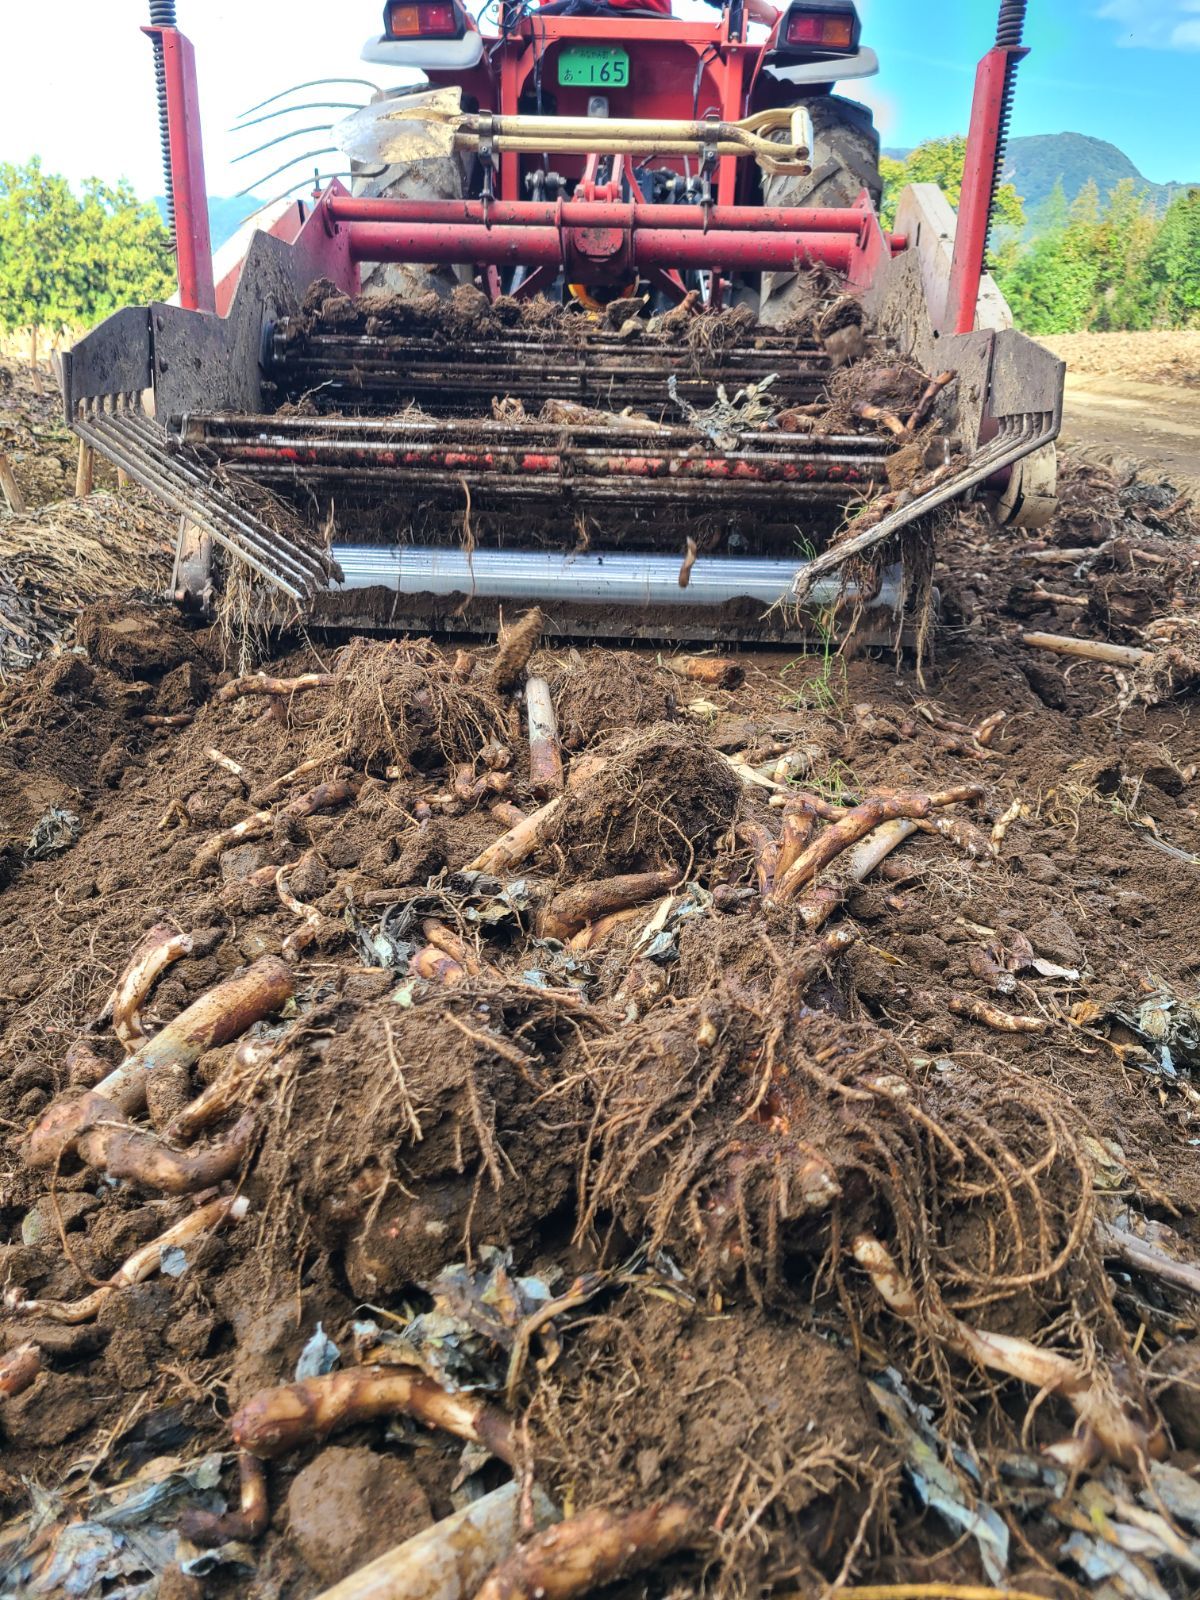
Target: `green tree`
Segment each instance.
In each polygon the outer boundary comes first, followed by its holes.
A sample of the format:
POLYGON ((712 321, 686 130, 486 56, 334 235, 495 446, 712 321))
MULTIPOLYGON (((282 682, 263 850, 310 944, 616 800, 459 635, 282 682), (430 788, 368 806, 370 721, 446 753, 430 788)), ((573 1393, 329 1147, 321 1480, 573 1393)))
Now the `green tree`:
MULTIPOLYGON (((900 192, 908 183, 931 182, 940 187, 951 205, 957 208, 960 200, 967 141, 965 136, 956 135, 951 137, 928 140, 919 145, 902 161, 885 158, 881 159, 881 175, 884 181, 882 216, 885 227, 893 227, 900 192)), ((1004 183, 998 188, 994 218, 996 225, 1016 229, 1022 228, 1026 221, 1022 200, 1011 183, 1004 183)))
POLYGON ((0 330, 29 329, 36 340, 39 330, 58 331, 67 326, 89 325, 121 305, 165 296, 172 288, 170 238, 155 209, 139 203, 127 182, 111 187, 92 179, 86 183, 78 198, 63 177, 45 172, 36 157, 26 167, 0 162, 0 330))
POLYGON ((1152 326, 1200 328, 1200 188, 1193 188, 1170 205, 1158 229, 1148 256, 1146 276, 1152 326))

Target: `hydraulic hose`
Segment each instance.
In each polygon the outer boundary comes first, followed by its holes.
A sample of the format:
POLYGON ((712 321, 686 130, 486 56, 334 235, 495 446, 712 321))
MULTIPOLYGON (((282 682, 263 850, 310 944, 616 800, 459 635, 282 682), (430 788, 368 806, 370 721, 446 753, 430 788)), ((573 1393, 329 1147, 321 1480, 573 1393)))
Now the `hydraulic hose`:
MULTIPOLYGON (((163 45, 160 38, 153 38, 153 44, 156 87, 162 154, 167 225, 173 249, 176 242, 176 224, 166 77, 163 45)), ((150 0, 150 22, 153 27, 175 27, 177 22, 175 0, 150 0)))

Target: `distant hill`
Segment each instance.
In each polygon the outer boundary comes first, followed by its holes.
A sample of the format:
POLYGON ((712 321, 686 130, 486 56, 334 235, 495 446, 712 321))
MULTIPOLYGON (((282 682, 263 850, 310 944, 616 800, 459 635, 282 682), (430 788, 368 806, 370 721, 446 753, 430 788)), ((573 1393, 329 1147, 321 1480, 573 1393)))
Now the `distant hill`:
POLYGON ((1091 179, 1095 181, 1103 199, 1121 180, 1132 179, 1136 190, 1145 192, 1160 213, 1172 199, 1189 188, 1200 186, 1200 181, 1159 184, 1148 181, 1125 153, 1107 141, 1076 133, 1065 133, 1016 137, 1010 140, 1004 176, 1024 199, 1027 215, 1049 196, 1060 178, 1069 203, 1091 179))
MULTIPOLYGON (((209 215, 211 242, 214 252, 236 232, 241 223, 263 204, 262 200, 255 196, 227 197, 209 196, 209 215)), ((165 199, 158 197, 155 202, 164 218, 166 210, 165 199)))
MULTIPOLYGON (((1014 137, 1009 143, 1003 178, 1012 183, 1024 201, 1028 222, 1023 234, 1027 241, 1045 230, 1045 220, 1037 215, 1060 179, 1068 203, 1072 202, 1091 179, 1096 183, 1102 202, 1121 180, 1132 179, 1136 191, 1145 194, 1160 215, 1176 196, 1200 186, 1200 181, 1158 184, 1146 179, 1125 152, 1107 141, 1076 133, 1067 133, 1014 137)), ((912 148, 885 148, 883 155, 902 161, 912 148)))

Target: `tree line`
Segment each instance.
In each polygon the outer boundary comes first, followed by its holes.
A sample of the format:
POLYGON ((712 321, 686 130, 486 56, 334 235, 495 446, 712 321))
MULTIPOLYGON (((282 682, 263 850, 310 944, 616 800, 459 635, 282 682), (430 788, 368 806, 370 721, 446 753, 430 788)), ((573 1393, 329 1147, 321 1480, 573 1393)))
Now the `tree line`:
POLYGON ((0 162, 0 331, 29 330, 36 337, 40 330, 55 334, 64 329, 90 326, 119 307, 168 297, 175 289, 174 257, 170 237, 157 208, 139 201, 128 181, 112 186, 93 178, 85 182, 77 196, 65 178, 44 171, 38 157, 24 166, 0 162))
MULTIPOLYGON (((1024 204, 1012 184, 1001 185, 997 201, 992 270, 1021 330, 1033 334, 1098 331, 1200 328, 1200 187, 1186 191, 1160 214, 1130 179, 1124 179, 1104 197, 1093 180, 1069 203, 1061 182, 1033 213, 1034 237, 1026 243, 1021 236, 1027 221, 1024 204)), ((901 162, 885 158, 881 164, 885 182, 884 221, 893 219, 899 191, 909 182, 935 181, 956 206, 961 186, 966 139, 959 136, 922 143, 901 162)))

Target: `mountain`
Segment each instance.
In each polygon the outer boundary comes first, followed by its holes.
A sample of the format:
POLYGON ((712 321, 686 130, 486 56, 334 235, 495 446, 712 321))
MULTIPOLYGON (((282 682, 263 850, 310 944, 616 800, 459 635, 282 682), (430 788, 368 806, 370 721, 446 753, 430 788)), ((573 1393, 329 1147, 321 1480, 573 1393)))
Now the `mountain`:
MULTIPOLYGON (((241 223, 263 204, 262 200, 255 196, 224 197, 210 196, 208 201, 211 244, 214 252, 234 234, 241 223)), ((166 209, 165 199, 159 196, 154 202, 165 219, 166 209)))
POLYGON ((1102 199, 1122 180, 1131 179, 1137 192, 1145 192, 1157 211, 1162 212, 1173 198, 1198 184, 1179 183, 1159 184, 1147 180, 1124 152, 1110 142, 1077 133, 1065 133, 1016 137, 1009 141, 1004 178, 1012 183, 1025 202, 1027 216, 1050 195, 1060 178, 1069 203, 1091 179, 1095 181, 1102 199))

